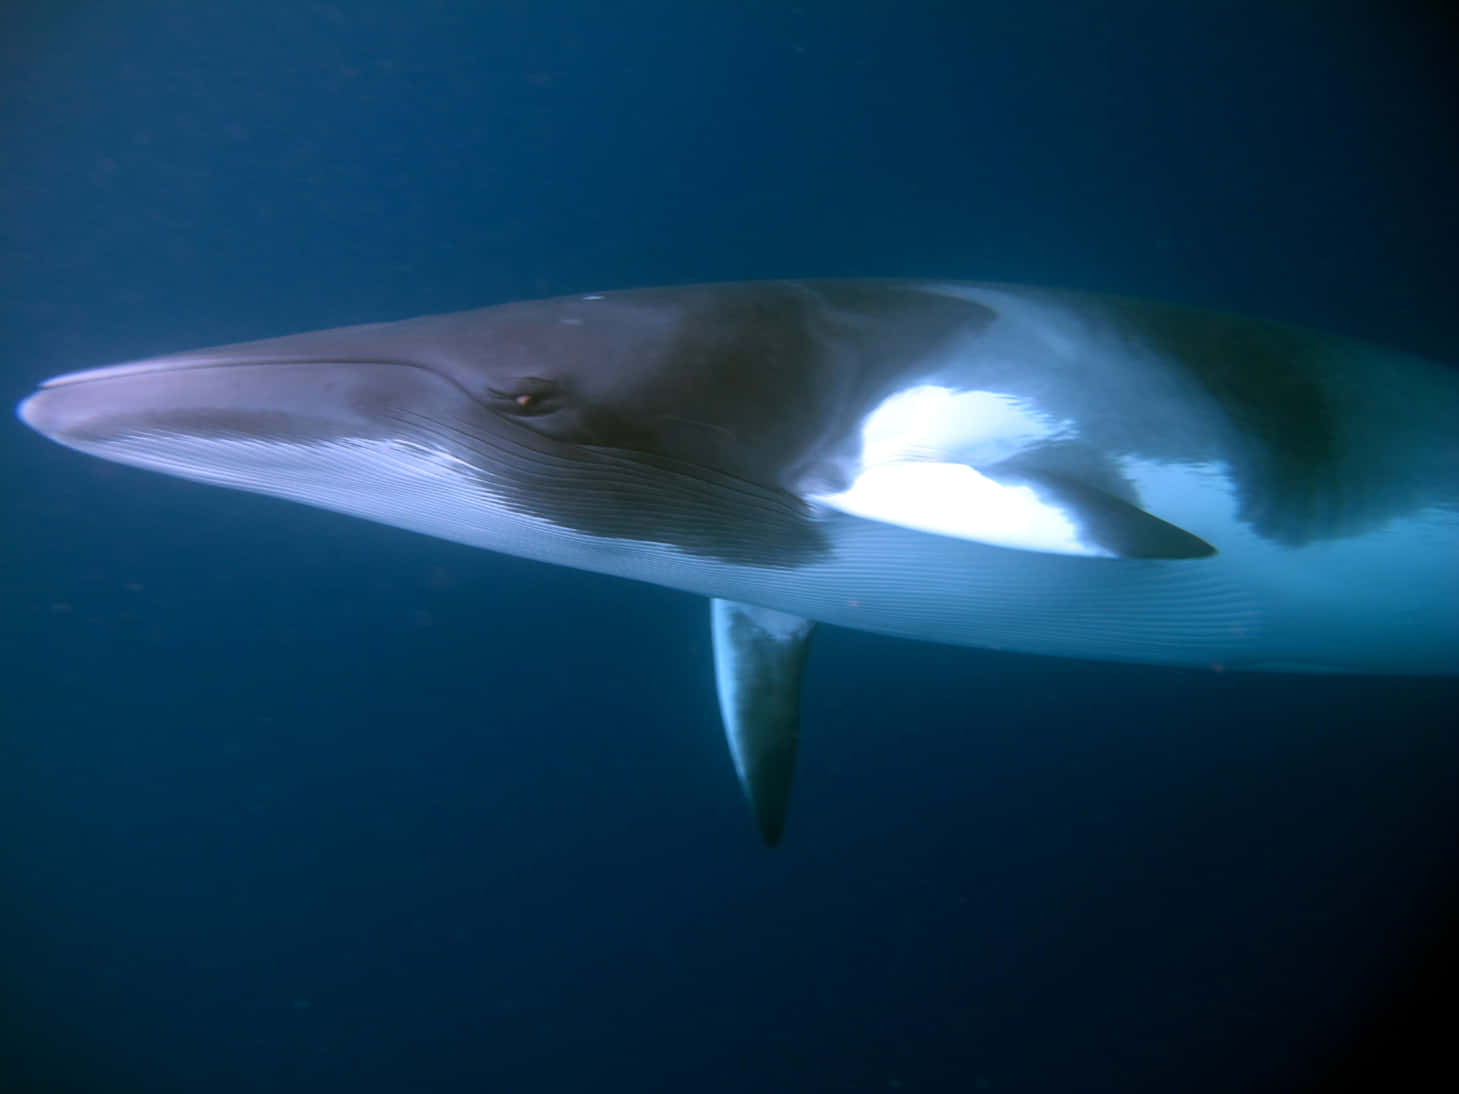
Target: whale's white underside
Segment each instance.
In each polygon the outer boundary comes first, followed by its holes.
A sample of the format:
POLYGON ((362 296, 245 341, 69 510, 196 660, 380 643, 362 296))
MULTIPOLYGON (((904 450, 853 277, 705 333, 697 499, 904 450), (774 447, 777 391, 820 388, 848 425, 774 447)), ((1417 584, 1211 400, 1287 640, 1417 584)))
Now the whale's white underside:
POLYGON ((419 441, 358 438, 307 444, 152 433, 111 439, 98 454, 110 459, 327 508, 481 548, 764 606, 829 623, 896 636, 1046 655, 1179 665, 1298 671, 1452 673, 1459 640, 1459 569, 1441 548, 1459 533, 1454 513, 1436 509, 1392 521, 1372 533, 1290 547, 1261 539, 1237 519, 1234 494, 1221 466, 1125 463, 1145 508, 1221 547, 1216 557, 1175 561, 1093 558, 1005 548, 861 518, 826 507, 821 517, 835 547, 827 559, 787 568, 743 566, 691 555, 669 545, 586 536, 513 509, 458 457, 419 441))

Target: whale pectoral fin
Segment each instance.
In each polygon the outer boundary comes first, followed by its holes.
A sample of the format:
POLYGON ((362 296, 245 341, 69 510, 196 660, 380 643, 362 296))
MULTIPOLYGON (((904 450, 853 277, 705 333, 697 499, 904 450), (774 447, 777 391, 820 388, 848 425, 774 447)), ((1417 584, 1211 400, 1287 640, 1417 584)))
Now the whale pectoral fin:
POLYGON ((930 533, 1028 551, 1107 558, 1186 559, 1212 556, 1216 549, 1202 539, 1106 491, 1059 476, 1025 472, 981 471, 965 463, 899 459, 865 468, 845 491, 812 496, 811 500, 849 514, 930 533))
POLYGON ((813 622, 784 612, 715 598, 711 603, 711 623, 720 710, 737 774, 765 844, 774 847, 780 839, 787 811, 799 731, 799 703, 800 683, 813 622))

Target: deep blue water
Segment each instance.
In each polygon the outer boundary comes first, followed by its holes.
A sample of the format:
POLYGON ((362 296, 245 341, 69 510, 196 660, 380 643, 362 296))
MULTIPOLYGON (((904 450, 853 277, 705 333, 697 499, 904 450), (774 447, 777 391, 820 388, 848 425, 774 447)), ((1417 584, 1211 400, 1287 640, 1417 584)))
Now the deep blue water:
MULTIPOLYGON (((681 595, 507 559, 277 502, 200 487, 80 458, 13 425, 1 430, 0 621, 0 1090, 112 1092, 479 1091, 1258 1091, 1400 1089, 1413 1058, 1436 1054, 1445 1012, 1425 994, 1451 980, 1459 762, 1455 681, 1236 676, 1040 660, 825 631, 808 670, 801 769, 786 844, 759 848, 716 727, 704 604, 681 595)), ((1417 6, 1133 2, 819 3, 25 3, 0 15, 3 392, 13 401, 48 374, 169 350, 576 290, 771 276, 921 275, 1026 281, 1151 295, 1291 319, 1459 362, 1453 267, 1459 239, 1449 27, 1417 6)))

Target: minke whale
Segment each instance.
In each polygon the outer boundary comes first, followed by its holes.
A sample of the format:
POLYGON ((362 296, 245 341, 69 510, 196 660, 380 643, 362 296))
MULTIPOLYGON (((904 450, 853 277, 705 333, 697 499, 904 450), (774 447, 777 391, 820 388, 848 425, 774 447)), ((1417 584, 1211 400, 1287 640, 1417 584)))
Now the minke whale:
POLYGON ((62 445, 113 461, 310 504, 494 551, 673 587, 708 598, 719 703, 735 767, 763 839, 772 846, 782 834, 799 731, 799 688, 809 640, 817 622, 930 641, 1054 656, 1231 669, 1432 675, 1459 673, 1459 372, 1337 336, 1163 304, 1005 285, 911 281, 784 281, 590 293, 223 346, 64 375, 46 382, 17 409, 23 422, 62 445))

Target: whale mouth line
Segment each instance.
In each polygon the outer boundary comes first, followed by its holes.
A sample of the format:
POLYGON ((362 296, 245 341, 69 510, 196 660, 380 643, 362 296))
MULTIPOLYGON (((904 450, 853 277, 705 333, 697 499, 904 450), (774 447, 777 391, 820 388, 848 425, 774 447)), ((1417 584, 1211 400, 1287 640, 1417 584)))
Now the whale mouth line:
POLYGON ((365 358, 347 355, 310 357, 304 356, 289 356, 254 358, 239 356, 196 357, 190 355, 183 357, 157 358, 75 371, 51 377, 39 383, 38 391, 95 382, 168 372, 188 372, 249 366, 370 365, 421 369, 439 376, 443 375, 428 366, 407 360, 390 358, 365 358))

